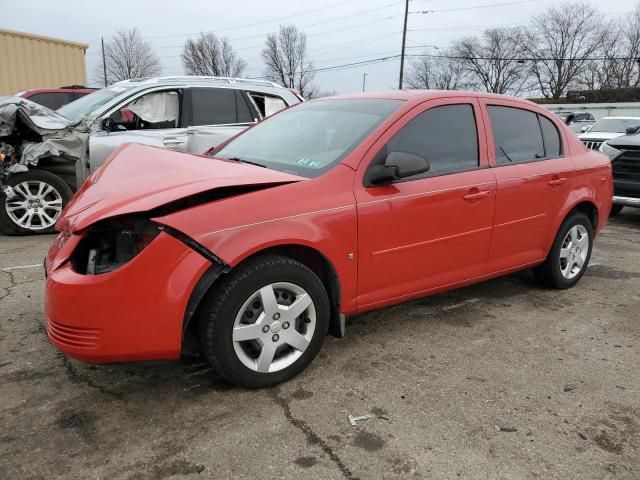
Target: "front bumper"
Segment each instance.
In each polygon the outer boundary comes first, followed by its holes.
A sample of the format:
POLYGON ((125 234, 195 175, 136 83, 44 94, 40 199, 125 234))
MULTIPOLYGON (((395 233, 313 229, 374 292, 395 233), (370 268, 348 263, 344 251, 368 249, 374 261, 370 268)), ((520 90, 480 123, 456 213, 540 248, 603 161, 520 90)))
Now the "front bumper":
MULTIPOLYGON (((129 262, 118 269, 101 275, 83 275, 75 272, 70 263, 59 255, 70 255, 70 248, 54 248, 46 263, 48 271, 45 296, 45 308, 47 331, 51 343, 68 356, 91 363, 104 363, 126 361, 176 359, 180 356, 183 321, 190 295, 198 281, 212 262, 167 233, 161 232, 145 249, 129 262)), ((72 245, 78 242, 73 238, 68 242, 72 245)))
POLYGON ((613 199, 613 204, 617 205, 633 207, 637 207, 640 208, 640 198, 621 196, 614 196, 613 199))

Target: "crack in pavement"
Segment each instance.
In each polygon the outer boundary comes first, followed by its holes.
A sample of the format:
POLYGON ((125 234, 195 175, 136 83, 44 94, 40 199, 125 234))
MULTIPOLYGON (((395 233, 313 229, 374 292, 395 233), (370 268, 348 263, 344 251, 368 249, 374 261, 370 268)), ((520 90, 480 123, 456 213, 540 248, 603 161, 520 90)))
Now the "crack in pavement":
POLYGON ((359 480, 359 477, 355 476, 334 451, 311 427, 311 426, 303 420, 293 417, 288 400, 279 395, 280 389, 276 387, 268 391, 274 402, 282 408, 285 417, 290 424, 304 433, 309 443, 319 445, 323 452, 327 454, 331 460, 339 469, 345 478, 349 480, 359 480))
POLYGON ((103 386, 96 383, 89 377, 77 371, 71 363, 68 357, 60 353, 59 355, 66 370, 67 376, 73 384, 78 384, 83 383, 89 387, 98 391, 103 394, 119 400, 123 399, 122 393, 115 392, 103 386))
POLYGON ((15 271, 0 270, 0 273, 3 273, 9 276, 9 286, 5 287, 0 287, 5 292, 0 295, 0 301, 7 297, 11 295, 13 289, 21 285, 35 282, 41 280, 40 278, 18 282, 15 277, 15 271))

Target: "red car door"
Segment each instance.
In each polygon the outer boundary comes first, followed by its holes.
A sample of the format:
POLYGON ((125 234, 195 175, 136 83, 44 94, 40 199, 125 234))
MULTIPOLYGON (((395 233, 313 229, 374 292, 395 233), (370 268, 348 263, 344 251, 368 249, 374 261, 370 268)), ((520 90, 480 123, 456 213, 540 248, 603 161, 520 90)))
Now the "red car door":
POLYGON ((488 166, 486 142, 479 103, 475 98, 457 97, 427 101, 406 114, 380 137, 359 165, 354 187, 358 213, 358 309, 365 309, 392 302, 483 275, 490 243, 495 201, 495 177, 488 166), (383 162, 390 152, 405 152, 420 155, 430 162, 429 172, 382 186, 365 186, 366 170, 383 162))
POLYGON ((549 245, 550 231, 554 227, 558 213, 570 192, 575 166, 569 155, 563 153, 562 129, 558 128, 559 121, 541 111, 530 110, 528 105, 514 101, 500 101, 481 99, 489 137, 489 156, 497 182, 494 230, 487 266, 488 274, 536 262, 544 258, 549 245))

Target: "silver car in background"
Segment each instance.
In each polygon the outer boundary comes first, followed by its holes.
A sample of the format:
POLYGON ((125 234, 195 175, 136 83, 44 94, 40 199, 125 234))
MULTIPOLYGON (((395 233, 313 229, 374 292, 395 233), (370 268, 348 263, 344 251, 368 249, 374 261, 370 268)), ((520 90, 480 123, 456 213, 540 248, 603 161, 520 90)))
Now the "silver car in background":
POLYGON ((275 112, 302 101, 301 97, 293 91, 268 81, 229 78, 184 76, 180 77, 162 77, 126 80, 102 89, 64 106, 55 112, 23 99, 6 98, 0 107, 0 155, 0 233, 21 234, 51 231, 62 209, 72 194, 105 160, 111 152, 124 143, 134 142, 193 153, 202 153, 275 112))

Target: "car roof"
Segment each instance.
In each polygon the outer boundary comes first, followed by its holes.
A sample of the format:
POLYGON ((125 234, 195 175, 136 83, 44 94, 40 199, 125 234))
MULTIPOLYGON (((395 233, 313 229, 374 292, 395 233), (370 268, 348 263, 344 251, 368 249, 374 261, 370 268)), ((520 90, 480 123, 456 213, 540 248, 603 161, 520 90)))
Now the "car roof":
POLYGON ((601 120, 617 119, 628 120, 640 120, 640 117, 630 116, 609 116, 601 118, 601 120))
POLYGON ((142 90, 157 87, 195 87, 200 86, 251 90, 252 92, 276 95, 287 98, 293 103, 300 100, 296 94, 289 89, 271 81, 256 79, 249 79, 229 77, 203 76, 163 76, 161 77, 153 77, 135 78, 121 81, 113 84, 111 87, 123 87, 129 90, 142 90))
POLYGON ((339 95, 317 99, 319 101, 331 99, 391 99, 409 101, 412 103, 420 103, 427 100, 442 98, 451 98, 462 97, 483 98, 508 101, 516 101, 540 109, 539 105, 531 101, 516 97, 505 95, 481 92, 457 90, 413 90, 396 90, 376 92, 370 92, 339 95))

